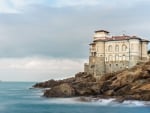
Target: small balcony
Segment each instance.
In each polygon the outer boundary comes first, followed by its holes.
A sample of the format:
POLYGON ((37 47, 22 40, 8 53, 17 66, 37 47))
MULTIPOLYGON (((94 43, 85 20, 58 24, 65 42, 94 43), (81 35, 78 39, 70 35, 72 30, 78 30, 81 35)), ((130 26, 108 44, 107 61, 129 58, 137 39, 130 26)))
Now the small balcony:
POLYGON ((96 52, 96 48, 90 48, 90 52, 96 52))
POLYGON ((96 56, 96 52, 91 52, 91 56, 96 56))

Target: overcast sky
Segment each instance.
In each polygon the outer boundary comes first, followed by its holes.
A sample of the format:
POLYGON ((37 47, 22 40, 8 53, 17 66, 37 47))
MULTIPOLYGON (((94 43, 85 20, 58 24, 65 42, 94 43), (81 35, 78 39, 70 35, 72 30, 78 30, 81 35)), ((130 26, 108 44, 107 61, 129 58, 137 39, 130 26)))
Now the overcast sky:
POLYGON ((83 71, 84 62, 88 61, 88 45, 92 40, 92 35, 95 30, 104 29, 110 31, 112 35, 120 35, 124 34, 131 35, 136 35, 149 40, 150 30, 150 1, 148 0, 108 0, 0 0, 0 67, 0 79, 6 81, 40 81, 47 80, 53 78, 58 79, 66 77, 72 76, 79 71, 83 71))

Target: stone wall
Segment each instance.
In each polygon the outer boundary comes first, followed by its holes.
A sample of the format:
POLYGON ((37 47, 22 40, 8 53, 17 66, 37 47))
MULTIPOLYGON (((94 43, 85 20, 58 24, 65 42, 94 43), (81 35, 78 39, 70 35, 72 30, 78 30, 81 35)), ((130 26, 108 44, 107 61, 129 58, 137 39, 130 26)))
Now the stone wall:
POLYGON ((142 55, 142 60, 148 60, 149 59, 148 56, 147 52, 148 50, 147 44, 149 43, 146 42, 142 42, 142 49, 141 47, 142 55))
POLYGON ((89 73, 90 74, 94 74, 95 70, 95 57, 94 56, 90 56, 89 59, 88 74, 89 73))
POLYGON ((86 63, 84 65, 84 72, 85 72, 89 74, 89 65, 90 64, 86 63))
POLYGON ((105 68, 105 57, 96 57, 95 68, 95 75, 93 76, 102 76, 105 72, 106 71, 105 68))
POLYGON ((129 68, 129 62, 127 61, 122 62, 124 61, 120 62, 109 62, 105 63, 106 71, 106 73, 111 73, 119 71, 124 69, 129 68))

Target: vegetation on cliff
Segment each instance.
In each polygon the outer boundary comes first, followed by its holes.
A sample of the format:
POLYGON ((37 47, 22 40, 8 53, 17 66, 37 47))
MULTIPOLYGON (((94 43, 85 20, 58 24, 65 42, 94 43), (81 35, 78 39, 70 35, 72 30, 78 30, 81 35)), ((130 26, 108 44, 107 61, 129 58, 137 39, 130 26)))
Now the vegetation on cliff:
POLYGON ((93 76, 89 74, 89 75, 83 72, 81 72, 75 75, 75 77, 70 78, 62 80, 54 81, 56 80, 50 80, 42 83, 38 83, 33 86, 33 87, 38 88, 51 88, 47 90, 45 90, 44 95, 46 97, 64 97, 83 96, 88 96, 105 97, 109 98, 110 97, 114 97, 118 99, 119 101, 128 100, 141 100, 150 101, 150 62, 146 62, 148 63, 137 64, 137 65, 130 69, 126 69, 122 71, 115 73, 105 74, 107 75, 102 76, 100 80, 96 80, 93 76))

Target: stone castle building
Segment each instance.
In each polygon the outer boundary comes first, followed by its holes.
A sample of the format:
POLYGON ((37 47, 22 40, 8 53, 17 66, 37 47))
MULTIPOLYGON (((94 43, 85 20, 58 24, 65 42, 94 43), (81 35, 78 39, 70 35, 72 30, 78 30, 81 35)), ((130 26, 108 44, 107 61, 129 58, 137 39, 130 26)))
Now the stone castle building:
POLYGON ((92 74, 96 77, 98 77, 104 74, 109 73, 110 73, 125 69, 126 68, 130 68, 140 62, 146 62, 149 58, 147 53, 148 49, 148 45, 149 41, 138 37, 136 36, 129 36, 125 35, 119 36, 110 36, 108 31, 102 30, 98 30, 97 32, 96 30, 93 38, 93 42, 90 45, 90 49, 89 64, 85 63, 84 67, 84 71, 88 73, 92 74))

